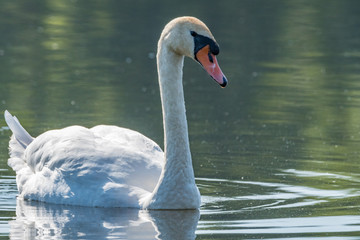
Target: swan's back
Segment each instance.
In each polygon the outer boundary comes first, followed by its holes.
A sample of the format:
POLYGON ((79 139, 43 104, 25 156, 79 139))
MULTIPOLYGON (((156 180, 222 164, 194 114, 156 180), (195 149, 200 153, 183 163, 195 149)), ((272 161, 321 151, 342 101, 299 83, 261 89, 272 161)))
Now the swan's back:
POLYGON ((160 175, 163 162, 163 153, 159 146, 151 140, 137 132, 128 129, 111 126, 105 126, 101 125, 90 129, 78 126, 73 126, 59 130, 52 130, 44 133, 33 140, 22 153, 15 138, 11 139, 10 146, 11 156, 8 163, 17 173, 17 180, 20 196, 29 199, 57 203, 90 206, 135 207, 139 207, 139 199, 142 195, 149 194, 154 188, 160 175))

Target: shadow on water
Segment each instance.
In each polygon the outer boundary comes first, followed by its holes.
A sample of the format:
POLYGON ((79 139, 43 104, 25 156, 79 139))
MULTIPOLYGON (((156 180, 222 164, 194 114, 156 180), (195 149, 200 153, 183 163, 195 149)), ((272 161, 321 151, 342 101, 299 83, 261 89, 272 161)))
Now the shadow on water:
POLYGON ((72 206, 67 206, 17 200, 16 215, 16 219, 10 222, 10 238, 22 240, 27 239, 118 239, 157 239, 162 240, 191 239, 195 239, 195 232, 200 214, 198 210, 170 211, 149 211, 133 209, 107 208, 92 208, 72 206))

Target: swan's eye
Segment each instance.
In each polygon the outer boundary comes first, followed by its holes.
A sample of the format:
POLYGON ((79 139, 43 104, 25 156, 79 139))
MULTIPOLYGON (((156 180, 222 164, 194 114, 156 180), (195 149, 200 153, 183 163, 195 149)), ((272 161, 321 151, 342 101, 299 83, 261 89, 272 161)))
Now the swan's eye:
POLYGON ((210 62, 213 63, 214 63, 213 58, 210 51, 209 50, 208 57, 210 62))
POLYGON ((195 31, 190 31, 192 37, 193 35, 193 37, 197 36, 197 33, 195 31))

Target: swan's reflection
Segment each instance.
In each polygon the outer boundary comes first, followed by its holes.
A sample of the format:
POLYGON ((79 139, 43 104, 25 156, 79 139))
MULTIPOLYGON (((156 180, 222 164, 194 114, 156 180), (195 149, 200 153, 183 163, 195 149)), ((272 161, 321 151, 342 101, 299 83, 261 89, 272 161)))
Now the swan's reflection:
POLYGON ((10 222, 11 227, 10 234, 10 239, 110 239, 172 239, 195 239, 195 232, 199 217, 199 211, 148 211, 132 209, 108 208, 93 208, 69 206, 41 203, 17 200, 16 215, 16 220, 10 222))

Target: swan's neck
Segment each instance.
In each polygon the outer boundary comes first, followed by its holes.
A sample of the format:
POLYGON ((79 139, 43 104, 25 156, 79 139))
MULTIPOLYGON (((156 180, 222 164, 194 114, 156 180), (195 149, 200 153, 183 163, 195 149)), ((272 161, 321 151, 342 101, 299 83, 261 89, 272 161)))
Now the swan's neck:
POLYGON ((195 183, 188 137, 188 128, 186 119, 184 98, 182 80, 182 72, 184 57, 175 53, 166 47, 159 46, 157 57, 160 89, 163 115, 164 133, 165 163, 158 183, 152 195, 151 203, 149 207, 153 208, 170 209, 177 208, 181 209, 188 208, 192 209, 200 207, 200 196, 195 183))
POLYGON ((187 178, 194 178, 192 167, 191 158, 188 135, 188 129, 185 110, 185 106, 183 90, 182 78, 183 56, 180 56, 170 51, 162 51, 158 57, 159 61, 158 62, 159 80, 162 106, 164 130, 164 141, 166 165, 165 170, 168 171, 177 171, 185 168, 190 171, 184 172, 187 178), (161 59, 167 59, 164 61, 161 59))

